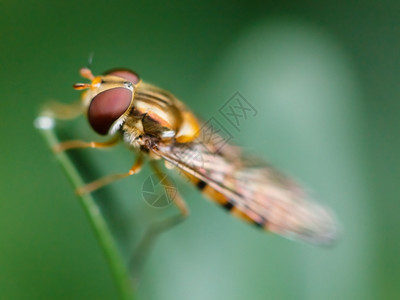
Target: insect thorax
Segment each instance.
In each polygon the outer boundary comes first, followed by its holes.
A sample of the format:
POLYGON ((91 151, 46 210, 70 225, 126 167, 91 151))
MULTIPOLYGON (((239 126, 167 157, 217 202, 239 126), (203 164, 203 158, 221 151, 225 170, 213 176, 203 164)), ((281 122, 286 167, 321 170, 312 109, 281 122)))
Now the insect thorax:
POLYGON ((145 146, 145 141, 150 139, 154 142, 164 142, 172 141, 176 135, 176 131, 170 128, 165 126, 158 121, 151 117, 148 112, 140 113, 134 106, 127 116, 123 124, 120 129, 124 141, 128 146, 137 150, 141 149, 145 146))

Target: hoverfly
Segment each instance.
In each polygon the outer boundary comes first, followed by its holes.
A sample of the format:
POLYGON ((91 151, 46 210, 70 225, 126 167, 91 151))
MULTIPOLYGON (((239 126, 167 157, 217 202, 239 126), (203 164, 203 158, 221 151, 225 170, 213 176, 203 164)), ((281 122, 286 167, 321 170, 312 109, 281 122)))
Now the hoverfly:
MULTIPOLYGON (((244 153, 241 148, 227 144, 218 149, 213 141, 204 139, 199 121, 189 109, 171 93, 142 81, 136 73, 126 69, 115 69, 99 76, 94 76, 89 68, 82 68, 80 72, 83 78, 90 79, 90 83, 78 83, 73 86, 77 90, 85 90, 78 104, 69 105, 67 110, 53 110, 53 116, 65 119, 71 119, 81 114, 85 114, 90 125, 95 132, 101 135, 111 137, 107 142, 87 142, 76 140, 63 142, 53 147, 56 152, 77 148, 99 148, 110 147, 122 141, 137 154, 137 160, 128 172, 104 177, 79 188, 77 192, 81 194, 92 192, 118 179, 133 175, 140 171, 145 158, 148 158, 153 169, 160 178, 165 174, 159 166, 159 161, 164 161, 166 165, 178 168, 197 188, 232 214, 267 231, 291 238, 295 237, 318 244, 328 244, 335 240, 337 232, 336 221, 328 209, 308 199, 306 193, 293 181, 261 160, 252 158, 244 153)), ((183 218, 188 215, 188 208, 177 192, 173 201, 183 218)))

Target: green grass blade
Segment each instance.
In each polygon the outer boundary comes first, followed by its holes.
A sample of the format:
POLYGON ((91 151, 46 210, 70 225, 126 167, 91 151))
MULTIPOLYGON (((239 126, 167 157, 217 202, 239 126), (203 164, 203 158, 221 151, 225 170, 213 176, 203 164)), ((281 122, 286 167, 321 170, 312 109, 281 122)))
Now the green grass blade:
MULTIPOLYGON (((87 217, 95 235, 104 254, 121 299, 124 300, 130 300, 135 299, 131 281, 127 269, 117 248, 114 240, 101 213, 99 208, 90 194, 77 196, 82 207, 87 217)), ((64 153, 59 153, 54 155, 74 188, 80 187, 84 184, 80 175, 68 156, 64 153)), ((36 126, 44 137, 50 149, 55 145, 59 143, 54 126, 42 126, 41 122, 46 122, 51 123, 55 120, 47 117, 39 117, 35 122, 36 126)))

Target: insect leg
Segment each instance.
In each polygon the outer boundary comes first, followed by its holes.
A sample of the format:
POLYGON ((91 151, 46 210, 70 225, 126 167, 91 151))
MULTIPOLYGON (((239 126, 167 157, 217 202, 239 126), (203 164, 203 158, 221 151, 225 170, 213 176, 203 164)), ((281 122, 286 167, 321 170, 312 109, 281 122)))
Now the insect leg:
MULTIPOLYGON (((173 202, 177 207, 179 209, 182 216, 185 217, 189 214, 189 211, 185 201, 183 199, 178 193, 170 194, 173 192, 168 189, 166 189, 166 191, 173 200, 173 202)), ((171 186, 171 184, 168 180, 165 174, 160 168, 156 160, 152 160, 151 159, 150 164, 157 177, 167 183, 167 185, 171 186)))
POLYGON ((66 104, 59 102, 51 102, 45 105, 42 109, 40 115, 49 117, 60 120, 69 120, 74 119, 83 114, 84 110, 82 103, 83 102, 79 100, 74 102, 70 104, 66 104))
MULTIPOLYGON (((162 233, 170 229, 184 220, 185 220, 189 213, 189 210, 186 203, 177 191, 173 195, 167 188, 166 191, 172 199, 173 196, 173 202, 177 207, 180 213, 178 215, 172 216, 164 220, 158 221, 151 224, 146 230, 144 235, 138 244, 132 256, 130 263, 130 267, 133 275, 138 275, 139 272, 151 247, 152 247, 154 243, 156 238, 162 233)), ((167 179, 164 172, 160 168, 156 161, 150 161, 151 166, 156 175, 166 183, 166 185, 171 186, 171 183, 167 179)))
POLYGON ((143 155, 139 153, 139 155, 137 159, 133 165, 128 172, 124 173, 114 174, 103 177, 87 184, 76 189, 76 194, 81 195, 92 192, 119 179, 121 179, 130 176, 139 172, 143 164, 144 159, 143 155))
POLYGON ((62 142, 53 146, 52 148, 54 152, 58 153, 61 152, 71 149, 84 148, 104 148, 111 147, 115 145, 119 142, 119 136, 117 135, 108 141, 104 142, 89 142, 78 140, 73 140, 62 142))

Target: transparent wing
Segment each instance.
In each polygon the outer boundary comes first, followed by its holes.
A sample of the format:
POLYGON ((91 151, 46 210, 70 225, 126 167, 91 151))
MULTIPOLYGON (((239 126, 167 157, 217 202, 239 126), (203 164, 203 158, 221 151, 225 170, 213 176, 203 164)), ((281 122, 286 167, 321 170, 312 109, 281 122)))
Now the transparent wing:
MULTIPOLYGON (((217 149, 213 143, 206 143, 202 140, 190 143, 154 146, 151 150, 167 161, 200 181, 202 188, 206 185, 225 197, 226 201, 223 205, 240 211, 248 220, 252 220, 256 225, 270 231, 290 238, 295 237, 319 244, 331 244, 337 236, 337 227, 335 219, 328 209, 310 200, 304 191, 293 181, 259 159, 245 155, 239 147, 225 145, 221 148, 217 149)), ((215 193, 211 193, 211 198, 215 198, 215 193)))

